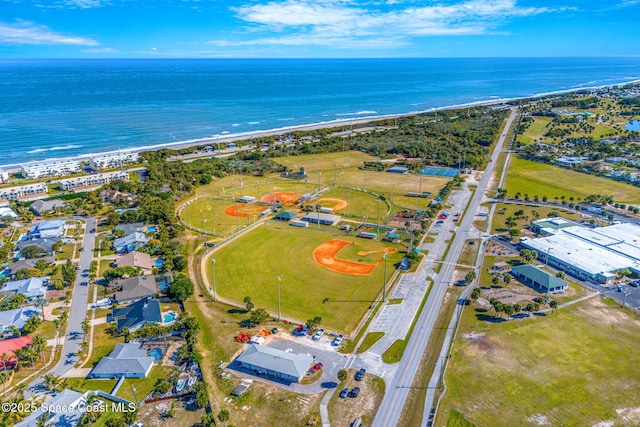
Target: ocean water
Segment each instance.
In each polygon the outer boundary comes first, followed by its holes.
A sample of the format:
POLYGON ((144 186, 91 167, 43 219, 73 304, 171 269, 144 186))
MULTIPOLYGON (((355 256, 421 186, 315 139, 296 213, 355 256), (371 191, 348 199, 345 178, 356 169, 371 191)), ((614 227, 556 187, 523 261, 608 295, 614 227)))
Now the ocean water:
POLYGON ((291 126, 373 116, 424 111, 436 108, 505 98, 524 97, 538 94, 631 81, 640 79, 640 57, 634 58, 529 58, 507 59, 331 59, 324 60, 290 59, 117 60, 0 60, 0 164, 6 165, 29 161, 168 144, 193 139, 283 128, 291 126))

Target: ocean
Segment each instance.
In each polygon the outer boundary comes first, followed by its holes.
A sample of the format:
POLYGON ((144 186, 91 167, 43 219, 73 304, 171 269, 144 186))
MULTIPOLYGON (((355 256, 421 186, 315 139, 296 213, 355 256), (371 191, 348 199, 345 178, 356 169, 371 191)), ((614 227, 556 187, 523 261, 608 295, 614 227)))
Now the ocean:
POLYGON ((624 58, 410 59, 244 59, 58 60, 0 60, 0 164, 7 165, 30 161, 155 146, 196 139, 275 129, 286 129, 293 126, 367 117, 415 112, 450 106, 509 98, 525 97, 547 93, 640 80, 640 57, 624 58))

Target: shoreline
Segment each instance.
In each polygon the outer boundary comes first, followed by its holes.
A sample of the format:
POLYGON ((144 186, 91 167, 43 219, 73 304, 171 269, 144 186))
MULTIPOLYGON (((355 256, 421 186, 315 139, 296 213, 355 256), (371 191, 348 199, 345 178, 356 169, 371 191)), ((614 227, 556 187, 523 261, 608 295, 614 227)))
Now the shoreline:
POLYGON ((98 156, 121 154, 139 153, 147 151, 156 151, 162 149, 174 149, 187 148, 195 145, 216 143, 226 143, 255 138, 278 135, 288 132, 301 130, 305 131, 330 128, 347 124, 361 124, 381 120, 398 118, 434 112, 454 110, 462 108, 484 106, 493 106, 526 99, 539 99, 552 96, 591 90, 599 90, 621 86, 640 84, 640 79, 613 83, 596 86, 586 86, 547 92, 526 96, 503 98, 450 105, 402 113, 356 117, 347 117, 326 121, 245 132, 215 135, 187 140, 135 147, 124 149, 82 154, 71 156, 55 157, 39 160, 9 164, 1 164, 0 168, 10 172, 19 171, 21 165, 60 160, 72 160, 85 161, 98 156))

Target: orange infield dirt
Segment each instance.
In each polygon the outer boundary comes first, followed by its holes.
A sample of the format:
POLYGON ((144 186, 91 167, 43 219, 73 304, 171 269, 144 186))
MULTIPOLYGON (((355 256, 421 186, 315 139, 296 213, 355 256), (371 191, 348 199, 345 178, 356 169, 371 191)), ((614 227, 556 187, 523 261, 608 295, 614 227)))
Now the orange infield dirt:
POLYGON ((275 193, 270 193, 262 197, 260 201, 267 203, 275 203, 278 199, 281 205, 292 205, 300 199, 301 195, 296 193, 286 192, 273 192, 275 193))
POLYGON ((320 205, 332 208, 335 211, 339 210, 344 209, 347 207, 347 202, 343 200, 339 199, 329 198, 321 198, 319 201, 320 205))
POLYGON ((225 214, 230 216, 241 217, 253 217, 258 215, 267 208, 263 206, 251 205, 243 204, 239 204, 230 207, 225 210, 225 214))
MULTIPOLYGON (((313 255, 315 261, 322 266, 330 270, 341 273, 353 275, 369 275, 379 264, 382 260, 372 264, 367 264, 348 261, 337 259, 335 255, 346 246, 353 244, 352 242, 335 239, 325 242, 320 245, 314 250, 313 255)), ((395 248, 385 248, 385 252, 389 253, 396 252, 395 248)))

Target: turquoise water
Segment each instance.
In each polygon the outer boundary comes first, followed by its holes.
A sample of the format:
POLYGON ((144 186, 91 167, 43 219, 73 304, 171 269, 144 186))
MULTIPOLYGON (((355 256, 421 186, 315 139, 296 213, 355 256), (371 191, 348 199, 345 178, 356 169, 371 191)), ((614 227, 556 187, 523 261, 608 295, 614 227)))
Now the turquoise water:
POLYGON ((279 128, 285 132, 290 126, 372 116, 423 111, 440 107, 538 94, 640 79, 640 57, 621 58, 500 58, 468 59, 238 59, 168 60, 1 60, 0 66, 0 148, 4 165, 27 161, 152 146, 200 138, 279 128))
POLYGON ((157 226, 147 226, 146 229, 147 227, 147 232, 154 233, 156 233, 158 230, 157 226))
POLYGON ((175 320, 176 316, 177 316, 176 313, 168 313, 164 315, 164 321, 165 323, 169 323, 175 320))
POLYGON ((625 127, 626 130, 635 131, 640 131, 640 120, 634 120, 628 122, 625 127))
POLYGON ((156 360, 161 360, 162 358, 163 352, 161 348, 154 348, 149 352, 149 356, 152 357, 156 360))
POLYGON ((153 263, 155 267, 161 267, 165 264, 164 263, 163 259, 158 258, 158 259, 153 260, 153 263))

